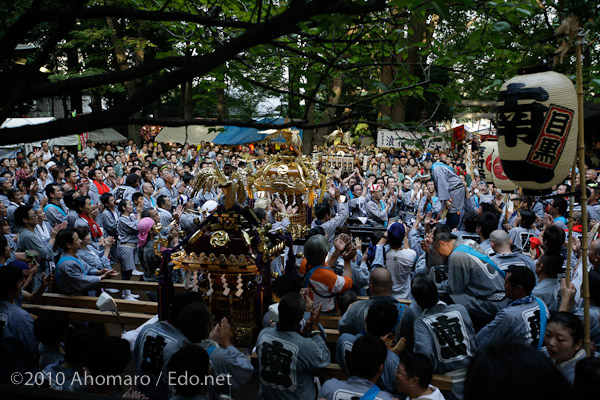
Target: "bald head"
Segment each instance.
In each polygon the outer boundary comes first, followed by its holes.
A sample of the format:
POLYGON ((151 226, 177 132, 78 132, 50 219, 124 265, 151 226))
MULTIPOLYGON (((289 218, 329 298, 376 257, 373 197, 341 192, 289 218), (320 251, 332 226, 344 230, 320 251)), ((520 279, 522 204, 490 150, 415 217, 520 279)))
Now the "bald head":
POLYGON ((592 241, 589 247, 588 257, 590 262, 594 265, 594 269, 600 269, 600 239, 595 239, 597 240, 592 241))
POLYGON ((496 230, 491 233, 489 239, 493 249, 495 253, 500 254, 506 254, 511 253, 511 244, 510 240, 506 231, 502 230, 496 230))
POLYGON ((370 274, 370 289, 372 295, 391 295, 392 291, 392 279, 390 271, 384 268, 379 267, 372 270, 370 274))

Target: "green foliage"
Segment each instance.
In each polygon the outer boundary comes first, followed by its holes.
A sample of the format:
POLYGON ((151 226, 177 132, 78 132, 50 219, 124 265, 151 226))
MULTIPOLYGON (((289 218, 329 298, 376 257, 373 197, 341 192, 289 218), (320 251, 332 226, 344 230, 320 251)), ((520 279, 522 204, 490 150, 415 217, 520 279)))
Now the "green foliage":
MULTIPOLYGON (((522 66, 550 62, 558 46, 553 31, 568 14, 586 16, 583 20, 593 46, 588 50, 584 73, 590 98, 600 91, 598 41, 598 11, 595 0, 569 0, 562 2, 543 2, 544 10, 537 0, 499 1, 390 0, 383 11, 357 14, 321 13, 284 29, 276 39, 261 44, 243 47, 227 62, 192 80, 193 117, 216 118, 217 106, 224 106, 231 118, 247 119, 258 114, 289 117, 317 124, 328 121, 360 135, 375 132, 377 126, 404 129, 422 129, 451 118, 462 99, 494 99, 501 85, 522 66), (258 107, 267 99, 277 99, 273 108, 258 107), (339 122, 344 119, 374 123, 367 125, 339 122), (333 88, 340 86, 339 98, 333 88)), ((189 21, 146 21, 114 17, 115 29, 109 27, 105 18, 81 18, 72 28, 65 39, 56 44, 46 64, 53 74, 31 77, 32 84, 52 83, 70 79, 101 76, 125 68, 117 63, 117 51, 127 57, 126 66, 133 67, 175 57, 196 57, 220 51, 224 43, 240 37, 247 28, 189 21)), ((149 11, 186 12, 193 16, 209 16, 216 21, 257 23, 271 20, 299 2, 224 0, 213 7, 197 0, 115 0, 107 3, 115 6, 149 11)), ((143 108, 143 113, 176 118, 182 114, 182 91, 180 85, 154 95, 143 108)), ((102 96, 107 104, 118 104, 129 97, 130 82, 118 82, 85 89, 82 93, 102 96)), ((1 6, 0 36, 26 12, 32 0, 3 2, 1 6)), ((21 41, 43 47, 58 24, 53 21, 39 23, 21 41)), ((145 88, 181 69, 179 64, 146 74, 134 82, 137 88, 145 88)), ((0 76, 0 85, 9 85, 19 71, 4 64, 0 76)), ((555 69, 569 75, 574 73, 573 58, 568 57, 555 69)), ((70 2, 44 1, 46 9, 63 7, 70 2)), ((39 55, 38 50, 26 55, 29 63, 39 55)), ((361 5, 367 1, 345 0, 344 4, 361 5)), ((99 1, 89 1, 88 6, 105 4, 99 1)), ((27 99, 17 111, 22 113, 27 99)))

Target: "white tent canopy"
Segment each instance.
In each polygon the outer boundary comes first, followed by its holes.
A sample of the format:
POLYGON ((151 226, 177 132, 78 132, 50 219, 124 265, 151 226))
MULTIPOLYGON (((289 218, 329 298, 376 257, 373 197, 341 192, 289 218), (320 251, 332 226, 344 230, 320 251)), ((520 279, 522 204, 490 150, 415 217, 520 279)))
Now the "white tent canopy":
MULTIPOLYGON (((113 141, 120 142, 128 139, 112 128, 104 128, 89 133, 89 140, 98 143, 109 143, 113 141)), ((34 125, 46 123, 55 120, 54 116, 44 118, 12 118, 5 121, 0 128, 0 134, 2 134, 1 128, 13 128, 28 125, 34 125)), ((47 140, 50 147, 55 146, 77 146, 79 142, 77 133, 47 140)), ((30 144, 35 147, 40 147, 42 141, 38 141, 30 144)), ((11 147, 18 147, 18 145, 11 145, 11 147)))
POLYGON ((166 143, 188 143, 192 145, 196 145, 201 144, 202 141, 207 142, 212 142, 218 135, 223 126, 211 127, 196 125, 189 125, 191 126, 173 127, 164 127, 161 131, 155 138, 155 142, 166 143))

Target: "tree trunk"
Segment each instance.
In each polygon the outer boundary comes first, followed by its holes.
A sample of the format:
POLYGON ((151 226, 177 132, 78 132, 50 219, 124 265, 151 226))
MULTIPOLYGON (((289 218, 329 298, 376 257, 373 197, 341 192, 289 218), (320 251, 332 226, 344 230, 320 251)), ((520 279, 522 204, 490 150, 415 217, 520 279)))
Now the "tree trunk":
POLYGON ((225 80, 224 76, 219 76, 217 80, 217 84, 216 93, 217 97, 216 112, 218 120, 227 119, 228 115, 226 104, 225 84, 225 80))
POLYGON ((101 112, 102 110, 102 100, 101 96, 94 94, 91 95, 90 107, 93 113, 94 112, 101 112))
MULTIPOLYGON (((343 77, 335 77, 332 82, 330 93, 328 101, 331 104, 338 104, 340 101, 342 92, 343 84, 343 77)), ((330 127, 317 128, 313 140, 314 144, 321 146, 325 144, 324 136, 331 132, 333 129, 330 127)), ((337 108, 333 107, 327 107, 319 123, 325 123, 329 122, 335 118, 336 114, 337 108)))
MULTIPOLYGON (((74 111, 79 115, 83 114, 82 95, 81 90, 71 90, 69 93, 70 106, 69 113, 74 111)), ((78 58, 78 52, 76 48, 69 48, 66 50, 67 60, 67 67, 70 72, 78 72, 81 70, 78 58)))
MULTIPOLYGON (((127 57, 124 50, 119 43, 119 38, 117 34, 117 27, 113 18, 111 17, 106 17, 107 24, 112 31, 111 36, 118 65, 121 70, 125 70, 129 68, 127 57)), ((128 125, 128 139, 134 140, 138 147, 141 147, 141 125, 128 125)), ((134 81, 126 81, 124 83, 128 97, 131 97, 137 93, 138 87, 138 82, 134 81)), ((142 50, 138 49, 134 53, 137 65, 143 63, 144 55, 142 50)), ((139 117, 143 114, 139 111, 132 115, 133 118, 139 117)), ((141 29, 138 29, 138 36, 142 34, 141 29)))
MULTIPOLYGON (((315 129, 310 129, 306 130, 303 130, 303 154, 311 154, 314 141, 315 133, 315 129)), ((314 104, 315 103, 311 102, 307 113, 307 119, 310 124, 314 123, 315 119, 314 104)))
MULTIPOLYGON (((394 88, 393 82, 402 75, 412 76, 415 73, 416 65, 421 57, 419 53, 420 48, 415 45, 421 42, 429 43, 433 36, 432 34, 438 20, 437 16, 432 17, 430 25, 427 24, 428 15, 423 16, 416 14, 412 14, 409 23, 410 29, 414 32, 406 41, 409 49, 404 57, 400 54, 387 57, 383 61, 394 65, 385 65, 380 72, 380 82, 390 89, 394 88)), ((407 96, 401 96, 396 103, 390 105, 382 102, 380 106, 379 118, 385 117, 389 117, 393 123, 405 122, 407 106, 410 104, 411 97, 407 96)), ((397 29, 394 25, 390 29, 397 29)), ((403 43, 402 48, 406 45, 403 43)))
POLYGON ((192 90, 192 81, 186 81, 183 86, 183 119, 191 119, 193 113, 192 90))
MULTIPOLYGON (((301 71, 299 67, 295 65, 290 64, 288 67, 289 73, 288 90, 292 93, 299 93, 301 71)), ((288 117, 290 118, 299 119, 302 114, 302 109, 300 103, 299 97, 294 96, 290 94, 288 96, 288 117)))

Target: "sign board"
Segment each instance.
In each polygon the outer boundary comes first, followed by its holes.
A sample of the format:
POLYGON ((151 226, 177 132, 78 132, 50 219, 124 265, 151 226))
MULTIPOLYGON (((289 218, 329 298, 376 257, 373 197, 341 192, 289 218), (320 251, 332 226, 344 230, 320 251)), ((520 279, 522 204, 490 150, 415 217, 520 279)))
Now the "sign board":
POLYGON ((442 151, 450 149, 449 141, 450 135, 443 133, 427 133, 398 130, 378 130, 377 135, 377 148, 388 148, 392 147, 396 148, 417 149, 423 149, 432 150, 437 148, 442 151), (428 136, 427 138, 423 138, 423 136, 428 136))

